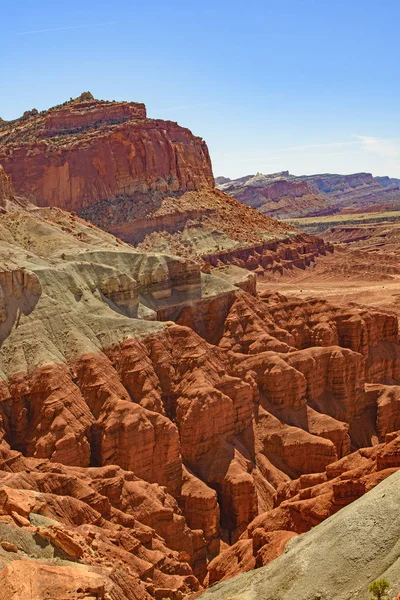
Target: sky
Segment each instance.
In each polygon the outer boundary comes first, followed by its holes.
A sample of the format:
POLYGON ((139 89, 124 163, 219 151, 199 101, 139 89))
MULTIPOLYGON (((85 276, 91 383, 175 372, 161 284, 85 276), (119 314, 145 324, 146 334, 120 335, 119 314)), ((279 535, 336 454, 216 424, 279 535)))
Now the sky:
POLYGON ((175 1, 71 0, 67 2, 16 0, 2 4, 2 32, 0 48, 0 117, 10 120, 33 108, 41 110, 57 104, 88 90, 97 98, 145 102, 150 117, 175 120, 206 140, 212 158, 214 174, 233 178, 258 172, 269 173, 287 170, 296 175, 326 172, 347 173, 363 171, 400 178, 400 76, 400 3, 396 0, 285 0, 175 1))

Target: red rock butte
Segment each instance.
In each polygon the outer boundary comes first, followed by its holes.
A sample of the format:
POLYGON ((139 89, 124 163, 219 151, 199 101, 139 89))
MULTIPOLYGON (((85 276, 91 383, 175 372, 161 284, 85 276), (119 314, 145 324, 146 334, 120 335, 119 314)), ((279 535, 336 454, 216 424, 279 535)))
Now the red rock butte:
POLYGON ((33 196, 36 204, 40 206, 55 206, 70 210, 78 210, 102 200, 107 200, 140 192, 158 191, 171 192, 200 189, 204 187, 213 187, 214 182, 209 154, 205 142, 174 122, 147 118, 145 104, 95 100, 88 92, 78 98, 43 112, 29 111, 21 118, 10 122, 3 122, 0 126, 0 163, 11 177, 18 195, 33 196))
POLYGON ((282 269, 291 264, 309 264, 318 253, 332 250, 330 245, 300 233, 291 226, 276 221, 215 189, 210 158, 205 142, 174 122, 148 119, 144 104, 95 100, 87 91, 77 98, 40 113, 36 110, 26 111, 21 118, 0 124, 0 163, 12 181, 17 195, 27 198, 37 206, 52 206, 75 211, 87 220, 144 250, 176 254, 215 265, 230 263, 248 267, 262 274, 265 269, 282 269))

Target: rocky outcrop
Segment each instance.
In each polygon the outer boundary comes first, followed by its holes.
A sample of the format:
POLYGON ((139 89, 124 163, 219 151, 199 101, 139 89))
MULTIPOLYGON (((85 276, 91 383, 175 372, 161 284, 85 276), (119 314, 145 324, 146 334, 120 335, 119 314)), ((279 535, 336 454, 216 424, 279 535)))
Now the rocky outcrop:
POLYGON ((25 598, 26 588, 39 599, 46 598, 51 593, 58 597, 64 594, 77 598, 89 596, 103 600, 110 594, 113 598, 130 599, 160 597, 182 598, 185 594, 198 590, 200 585, 188 563, 192 562, 199 570, 205 559, 203 538, 200 533, 189 529, 174 499, 158 486, 149 484, 115 466, 105 468, 75 469, 41 460, 21 459, 3 444, 0 449, 8 467, 2 471, 0 501, 2 549, 0 547, 1 577, 4 584, 0 597, 25 598), (166 546, 166 538, 169 545, 178 549, 174 550, 166 546), (17 580, 25 573, 24 581, 17 580))
POLYGON ((400 466, 400 438, 397 432, 388 435, 385 442, 370 449, 365 449, 349 455, 337 462, 329 464, 324 471, 314 475, 302 475, 299 479, 280 485, 275 496, 275 508, 257 517, 249 526, 238 542, 221 553, 209 564, 207 581, 210 585, 269 563, 284 552, 286 544, 292 537, 306 532, 337 512, 344 506, 351 504, 379 483, 394 473, 400 466))
POLYGON ((130 317, 136 317, 138 314, 139 303, 138 284, 133 278, 123 274, 119 274, 104 279, 100 285, 101 292, 114 304, 119 307, 130 317))
POLYGON ((183 473, 181 494, 179 502, 189 527, 195 530, 201 529, 209 546, 210 552, 218 553, 219 549, 219 539, 220 509, 217 492, 195 476, 190 470, 184 468, 183 473))
POLYGON ((339 598, 345 600, 365 597, 370 583, 383 577, 390 581, 389 595, 394 597, 400 585, 400 579, 397 564, 397 553, 392 550, 396 546, 400 527, 396 500, 398 496, 400 483, 400 473, 395 473, 359 499, 307 533, 288 542, 285 553, 266 567, 230 580, 214 586, 200 597, 206 600, 228 598, 239 600, 245 595, 249 597, 262 597, 268 600, 279 598, 283 600, 318 598, 339 598), (307 565, 317 565, 317 568, 306 568, 307 565))
POLYGON ((66 135, 88 129, 93 128, 98 128, 104 125, 110 124, 114 125, 133 120, 143 120, 147 118, 145 105, 140 103, 116 103, 100 102, 94 99, 84 100, 80 99, 72 103, 69 103, 57 110, 50 111, 45 115, 44 126, 40 133, 40 137, 45 138, 60 135, 66 135))
MULTIPOLYGON (((98 101, 87 92, 78 98, 43 112, 29 111, 22 118, 0 124, 0 161, 6 173, 12 177, 17 194, 26 196, 38 206, 53 206, 75 211, 91 222, 143 250, 176 255, 211 265, 234 264, 256 271, 258 275, 281 272, 287 268, 304 268, 312 263, 318 253, 331 250, 331 246, 298 233, 293 227, 277 222, 215 189, 209 154, 204 141, 176 123, 147 118, 145 105, 137 103, 98 101)), ((307 184, 292 184, 300 190, 307 184)), ((134 316, 136 308, 132 305, 128 309, 134 316)))
POLYGON ((3 268, 0 272, 0 343, 4 339, 15 324, 18 324, 21 314, 29 314, 34 308, 42 292, 40 281, 36 274, 24 268, 3 268))
POLYGON ((247 245, 239 245, 235 248, 202 255, 206 263, 218 267, 230 264, 253 271, 260 277, 274 276, 296 268, 305 269, 313 264, 319 255, 324 255, 328 252, 333 252, 333 245, 322 243, 319 238, 314 238, 300 234, 291 236, 280 240, 267 241, 261 244, 253 244, 252 248, 247 245))
POLYGON ((99 101, 84 97, 42 113, 32 115, 28 118, 4 123, 0 128, 0 163, 11 177, 18 195, 34 196, 35 203, 41 206, 51 205, 71 210, 78 210, 102 200, 151 191, 170 192, 213 186, 213 178, 207 146, 201 138, 196 137, 188 130, 172 122, 147 119, 145 105, 137 103, 99 101))

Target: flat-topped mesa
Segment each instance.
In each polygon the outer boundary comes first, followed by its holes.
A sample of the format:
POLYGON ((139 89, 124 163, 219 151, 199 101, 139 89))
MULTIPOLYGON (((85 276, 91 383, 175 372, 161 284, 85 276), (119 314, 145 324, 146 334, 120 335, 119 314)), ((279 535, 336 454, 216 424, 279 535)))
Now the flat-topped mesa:
POLYGON ((106 125, 111 125, 120 124, 130 120, 142 120, 146 119, 146 109, 145 105, 141 103, 113 102, 107 102, 95 100, 87 100, 80 102, 72 102, 58 109, 51 110, 45 115, 44 128, 39 135, 44 138, 59 135, 74 133, 88 129, 100 127, 106 125))
MULTIPOLYGON (((311 240, 299 234, 292 226, 277 222, 215 189, 210 157, 206 143, 175 122, 147 118, 144 104, 95 100, 89 92, 80 97, 50 109, 0 126, 0 163, 11 177, 18 195, 27 197, 38 206, 50 206, 70 210, 101 228, 146 251, 184 256, 199 263, 205 259, 214 266, 231 263, 251 269, 262 275, 268 266, 279 271, 289 267, 306 268, 314 259, 314 253, 326 252, 326 248, 310 247, 311 240), (277 250, 276 242, 291 246, 294 239, 298 249, 283 250, 264 257, 262 266, 261 255, 264 250, 277 250)), ((119 281, 123 288, 111 292, 129 302, 129 310, 136 310, 128 289, 119 281)), ((308 189, 305 182, 288 182, 290 187, 308 189)), ((275 185, 285 185, 279 173, 271 177, 275 185)), ((162 296, 166 291, 164 283, 160 283, 162 296)), ((193 289, 197 298, 198 288, 197 282, 193 289)), ((296 206, 301 202, 295 197, 296 206)))

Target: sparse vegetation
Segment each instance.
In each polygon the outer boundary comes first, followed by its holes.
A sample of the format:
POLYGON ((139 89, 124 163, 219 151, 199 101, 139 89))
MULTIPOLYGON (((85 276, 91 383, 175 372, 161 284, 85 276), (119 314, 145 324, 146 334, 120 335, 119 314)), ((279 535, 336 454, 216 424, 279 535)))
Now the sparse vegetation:
POLYGON ((363 213, 349 213, 315 217, 308 217, 293 219, 282 219, 286 222, 296 225, 305 224, 330 223, 332 222, 338 224, 342 222, 345 223, 352 221, 358 220, 362 222, 379 219, 396 218, 400 218, 400 210, 394 210, 392 211, 373 212, 363 213))
POLYGON ((389 600, 388 591, 390 587, 389 583, 384 577, 373 582, 369 585, 368 589, 372 596, 369 600, 389 600))
POLYGON ((400 210, 392 210, 390 211, 359 213, 348 213, 317 217, 308 217, 292 219, 283 219, 284 222, 299 228, 309 233, 317 234, 330 228, 345 225, 352 225, 373 224, 386 221, 393 222, 400 218, 400 210))

